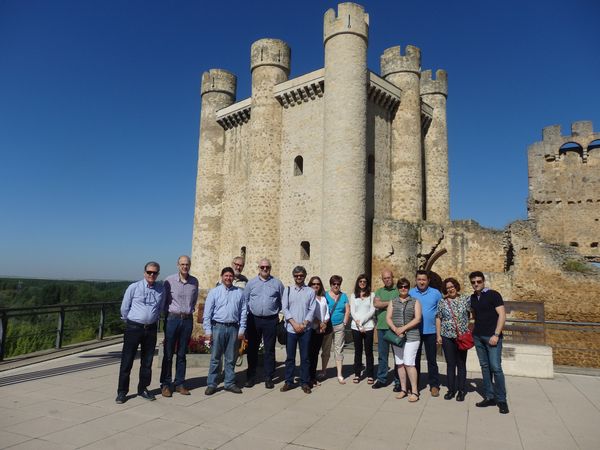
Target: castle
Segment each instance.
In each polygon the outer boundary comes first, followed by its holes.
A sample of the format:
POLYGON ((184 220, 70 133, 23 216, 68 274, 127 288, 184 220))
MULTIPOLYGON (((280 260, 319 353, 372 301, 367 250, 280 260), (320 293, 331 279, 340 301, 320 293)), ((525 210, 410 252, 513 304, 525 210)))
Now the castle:
POLYGON ((427 268, 443 276, 454 276, 463 283, 471 270, 484 270, 491 285, 509 299, 544 303, 547 318, 600 322, 600 271, 587 261, 598 261, 600 233, 600 133, 594 133, 590 122, 575 122, 571 136, 561 136, 559 127, 544 128, 543 139, 529 148, 529 219, 511 223, 505 230, 485 229, 473 221, 449 221, 447 109, 448 79, 445 70, 421 70, 420 50, 413 46, 388 48, 381 56, 380 75, 367 70, 369 17, 362 6, 352 3, 340 3, 337 12, 331 9, 324 14, 324 68, 289 80, 291 56, 289 45, 278 39, 261 39, 251 46, 252 95, 236 103, 236 76, 226 70, 213 69, 203 74, 197 190, 191 265, 202 287, 212 287, 222 267, 229 265, 233 256, 245 254, 250 277, 260 257, 270 257, 274 274, 291 283, 291 269, 299 264, 326 280, 334 273, 342 275, 348 291, 359 273, 370 273, 377 283, 380 270, 391 267, 398 276, 412 276, 417 268, 427 268), (573 304, 573 294, 585 282, 587 301, 573 304))

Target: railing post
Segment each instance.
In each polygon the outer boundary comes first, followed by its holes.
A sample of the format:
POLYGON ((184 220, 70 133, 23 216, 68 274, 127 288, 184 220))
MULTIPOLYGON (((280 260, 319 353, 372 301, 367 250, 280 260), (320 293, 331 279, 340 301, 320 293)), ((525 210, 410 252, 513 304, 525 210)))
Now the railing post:
POLYGON ((100 310, 100 319, 98 333, 98 340, 102 340, 104 336, 105 315, 105 306, 106 305, 102 304, 100 310))
POLYGON ((0 361, 4 360, 6 346, 5 348, 6 341, 7 331, 8 318, 7 314, 4 310, 1 315, 0 324, 0 361))
POLYGON ((60 349, 62 346, 64 332, 65 312, 64 307, 61 307, 59 312, 57 332, 55 346, 56 349, 60 349))

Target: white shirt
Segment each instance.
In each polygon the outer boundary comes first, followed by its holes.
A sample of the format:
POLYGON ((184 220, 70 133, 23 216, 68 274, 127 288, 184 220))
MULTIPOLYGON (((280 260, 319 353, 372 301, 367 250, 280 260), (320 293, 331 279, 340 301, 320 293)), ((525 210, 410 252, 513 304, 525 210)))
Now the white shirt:
POLYGON ((330 315, 328 306, 327 301, 325 297, 320 297, 316 296, 317 307, 315 308, 313 325, 312 328, 316 330, 320 327, 317 324, 316 320, 317 318, 320 322, 324 322, 330 319, 330 315))
POLYGON ((363 298, 356 298, 354 294, 351 294, 350 301, 350 310, 352 319, 351 326, 352 330, 360 331, 356 321, 358 320, 364 330, 368 331, 374 329, 375 324, 373 318, 376 310, 373 304, 375 294, 371 293, 369 297, 363 298))

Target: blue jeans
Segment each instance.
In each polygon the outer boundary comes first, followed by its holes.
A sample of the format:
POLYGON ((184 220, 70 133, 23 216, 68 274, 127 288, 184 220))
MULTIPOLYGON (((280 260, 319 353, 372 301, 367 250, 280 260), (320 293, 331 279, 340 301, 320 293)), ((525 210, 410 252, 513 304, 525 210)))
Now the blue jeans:
MULTIPOLYGON (((378 341, 378 360, 377 381, 381 383, 386 384, 389 370, 388 363, 388 359, 390 351, 391 346, 383 337, 387 330, 377 329, 378 341)), ((394 368, 394 384, 395 386, 399 385, 398 372, 394 368)))
POLYGON ((490 336, 481 336, 473 335, 476 352, 480 363, 482 374, 484 393, 486 399, 494 399, 498 402, 506 402, 506 394, 505 379, 501 365, 502 345, 502 338, 499 339, 497 345, 493 346, 489 345, 490 336))
POLYGON ((217 387, 217 380, 219 373, 219 367, 222 355, 224 358, 224 384, 225 388, 229 388, 235 385, 235 363, 237 358, 238 346, 238 335, 239 327, 234 325, 226 325, 215 323, 212 329, 212 341, 210 365, 207 382, 207 386, 217 387))
POLYGON ((193 321, 192 317, 184 319, 174 316, 169 316, 166 321, 164 345, 164 352, 161 371, 160 380, 161 387, 166 386, 171 387, 172 381, 172 363, 175 350, 175 345, 177 344, 175 386, 179 386, 184 384, 186 371, 186 354, 193 327, 193 321))
POLYGON ((309 352, 312 329, 309 328, 301 334, 297 334, 288 332, 287 335, 286 351, 287 357, 285 363, 285 380, 286 384, 292 385, 294 381, 296 347, 299 346, 300 350, 300 381, 301 385, 309 385, 310 381, 310 361, 309 352))

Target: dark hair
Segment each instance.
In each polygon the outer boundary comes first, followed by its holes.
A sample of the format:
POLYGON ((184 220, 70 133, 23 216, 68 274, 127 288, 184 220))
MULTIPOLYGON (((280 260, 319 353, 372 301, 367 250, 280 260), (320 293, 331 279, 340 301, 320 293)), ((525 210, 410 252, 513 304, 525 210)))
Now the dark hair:
POLYGON ((431 279, 430 272, 426 270, 417 270, 415 276, 421 275, 425 275, 429 281, 431 279))
POLYGON ((154 261, 149 261, 151 262, 146 263, 144 267, 144 271, 145 271, 149 268, 147 267, 156 267, 160 273, 160 267, 159 263, 158 263, 154 261))
POLYGON ((485 281, 485 277, 483 273, 480 271, 474 271, 469 274, 469 279, 471 280, 475 278, 480 277, 485 281))
POLYGON ((359 286, 359 280, 365 279, 367 283, 365 289, 366 293, 369 295, 371 292, 370 280, 368 276, 367 275, 363 273, 358 276, 355 283, 354 292, 355 297, 358 298, 360 297, 361 289, 359 286))
POLYGON ((455 288, 457 292, 460 292, 461 287, 459 282, 454 278, 450 277, 443 280, 442 289, 442 294, 447 295, 446 283, 452 283, 455 288))
POLYGON ((234 270, 230 267, 224 267, 221 272, 221 276, 222 276, 226 273, 230 273, 235 276, 235 274, 234 270))
POLYGON ((299 273, 301 273, 305 275, 306 277, 307 273, 306 269, 302 266, 297 266, 293 268, 292 275, 299 273))
POLYGON ((341 276, 337 275, 332 275, 329 280, 329 284, 331 285, 335 282, 339 282, 340 284, 343 282, 343 278, 341 276))
POLYGON ((309 281, 308 284, 309 288, 312 285, 315 280, 316 280, 320 283, 320 287, 316 294, 320 297, 321 297, 325 295, 325 291, 323 285, 323 283, 319 276, 312 276, 309 281))
POLYGON ((397 282, 397 288, 400 288, 401 285, 408 285, 409 289, 411 285, 409 280, 408 279, 403 277, 404 278, 400 278, 397 282))

